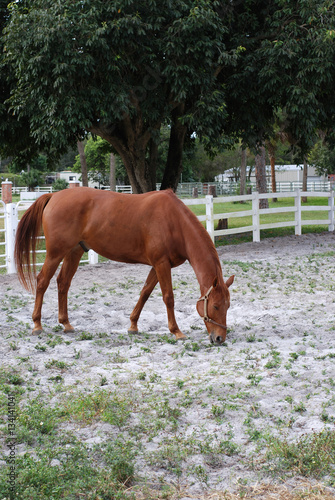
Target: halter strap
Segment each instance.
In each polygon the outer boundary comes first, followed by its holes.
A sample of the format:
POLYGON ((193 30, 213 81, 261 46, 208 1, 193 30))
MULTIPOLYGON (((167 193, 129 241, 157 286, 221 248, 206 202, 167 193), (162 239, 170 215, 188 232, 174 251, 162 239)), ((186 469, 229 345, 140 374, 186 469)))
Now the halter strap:
POLYGON ((208 299, 210 294, 213 289, 213 284, 208 290, 205 295, 204 295, 200 298, 199 298, 197 302, 204 300, 204 316, 199 316, 206 322, 208 322, 216 325, 224 329, 227 329, 227 326, 221 325, 223 324, 218 323, 210 318, 209 317, 207 313, 207 307, 208 299))

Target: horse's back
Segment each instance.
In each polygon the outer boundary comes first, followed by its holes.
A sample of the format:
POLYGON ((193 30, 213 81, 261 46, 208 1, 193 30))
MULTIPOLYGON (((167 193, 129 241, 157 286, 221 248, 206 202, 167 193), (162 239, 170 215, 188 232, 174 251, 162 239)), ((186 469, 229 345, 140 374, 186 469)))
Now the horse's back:
POLYGON ((185 206, 171 190, 131 195, 82 187, 61 191, 53 195, 45 210, 43 221, 44 231, 51 245, 62 244, 70 248, 80 241, 84 241, 87 245, 98 253, 110 259, 128 262, 139 262, 153 265, 153 261, 167 255, 170 260, 185 259, 183 237, 181 227, 181 216, 185 206))

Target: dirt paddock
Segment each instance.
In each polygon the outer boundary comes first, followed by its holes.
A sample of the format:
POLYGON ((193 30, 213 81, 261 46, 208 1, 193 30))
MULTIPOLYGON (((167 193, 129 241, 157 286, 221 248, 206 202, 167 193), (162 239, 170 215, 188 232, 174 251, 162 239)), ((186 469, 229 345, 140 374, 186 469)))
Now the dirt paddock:
MULTIPOLYGON (((132 487, 140 498, 187 498, 230 499, 243 493, 246 498, 293 498, 298 484, 311 493, 303 498, 335 498, 334 491, 328 484, 335 484, 334 470, 321 475, 280 468, 272 447, 273 442, 289 443, 302 442, 305 437, 334 430, 335 414, 335 279, 334 275, 335 237, 332 232, 263 240, 262 242, 219 247, 218 251, 225 279, 235 273, 235 281, 231 288, 231 307, 228 313, 228 333, 226 343, 220 347, 210 345, 204 326, 195 309, 200 290, 192 269, 188 262, 173 271, 176 319, 182 332, 189 336, 186 341, 174 342, 168 331, 166 313, 159 288, 155 289, 144 309, 139 322, 140 334, 128 336, 129 317, 148 273, 148 267, 109 262, 79 268, 73 280, 69 295, 69 318, 77 332, 66 335, 60 330, 57 321, 57 292, 54 278, 45 296, 42 312, 43 334, 33 337, 31 316, 34 300, 19 284, 16 275, 0 275, 1 333, 1 363, 3 372, 20 374, 24 380, 20 405, 24 405, 33 395, 55 406, 71 393, 117 390, 127 404, 127 419, 118 425, 97 417, 87 422, 61 421, 59 427, 71 431, 88 447, 120 436, 134 442, 136 449, 135 479, 132 487), (161 497, 162 485, 171 487, 170 497, 161 497), (55 376, 61 375, 62 383, 55 391, 55 376), (58 360, 64 363, 64 369, 57 369, 58 360)), ((18 454, 32 449, 24 442, 18 445, 18 454)))

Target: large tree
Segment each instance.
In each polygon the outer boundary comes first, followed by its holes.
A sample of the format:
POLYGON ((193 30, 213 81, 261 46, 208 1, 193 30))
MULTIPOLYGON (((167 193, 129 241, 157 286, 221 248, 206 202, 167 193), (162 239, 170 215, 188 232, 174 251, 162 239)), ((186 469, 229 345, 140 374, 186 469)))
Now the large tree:
POLYGON ((29 119, 31 137, 41 146, 62 149, 89 131, 107 140, 121 156, 134 190, 138 192, 155 189, 156 183, 155 161, 159 131, 163 123, 168 123, 171 131, 169 149, 162 187, 176 187, 182 167, 182 152, 186 134, 196 131, 201 135, 206 128, 206 135, 218 134, 225 114, 223 89, 217 86, 216 75, 221 65, 234 58, 234 54, 226 51, 223 39, 228 27, 215 9, 217 2, 204 1, 160 1, 140 2, 133 0, 122 0, 118 2, 70 0, 33 0, 24 5, 11 3, 11 17, 5 40, 5 60, 16 78, 9 104, 20 120, 29 119))

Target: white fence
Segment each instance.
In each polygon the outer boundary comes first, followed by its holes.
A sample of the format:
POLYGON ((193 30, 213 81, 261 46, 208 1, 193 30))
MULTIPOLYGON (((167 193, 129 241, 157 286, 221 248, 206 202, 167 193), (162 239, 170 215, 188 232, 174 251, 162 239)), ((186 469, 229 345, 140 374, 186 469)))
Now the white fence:
MULTIPOLYGON (((214 197, 210 195, 200 199, 186 199, 182 201, 187 205, 205 205, 206 215, 197 216, 199 220, 206 223, 206 228, 214 242, 214 237, 252 232, 254 242, 260 242, 261 230, 288 227, 294 227, 295 235, 302 235, 302 225, 327 225, 329 231, 334 231, 335 223, 334 200, 334 191, 328 192, 303 192, 298 190, 294 192, 276 193, 276 198, 294 198, 294 206, 263 209, 259 209, 259 200, 274 197, 273 193, 261 194, 255 192, 249 195, 237 196, 214 197), (251 224, 228 229, 215 230, 215 221, 222 219, 230 219, 245 217, 251 218, 251 224), (218 203, 245 202, 250 201, 252 205, 251 209, 245 210, 236 210, 235 212, 215 213, 215 207, 218 203), (268 214, 292 213, 292 220, 266 224, 260 222, 260 216, 268 214), (303 206, 300 200, 303 196, 324 198, 327 205, 303 206), (304 220, 302 216, 302 212, 318 211, 327 213, 327 217, 323 219, 304 220)), ((0 235, 4 233, 4 240, 0 245, 0 258, 4 263, 0 263, 0 268, 5 268, 8 273, 15 273, 14 252, 14 246, 16 229, 19 219, 19 213, 27 209, 33 202, 20 202, 16 204, 11 203, 6 205, 0 201, 0 227, 4 226, 0 231, 0 235), (4 247, 4 253, 1 252, 4 247)), ((94 251, 90 250, 81 263, 97 264, 98 256, 94 251)), ((46 251, 40 250, 41 254, 46 251)))
MULTIPOLYGON (((196 189, 199 196, 205 196, 209 193, 209 189, 211 186, 215 186, 216 193, 218 196, 229 195, 238 195, 240 183, 228 180, 227 181, 217 182, 209 182, 205 183, 197 182, 189 182, 179 183, 176 192, 178 196, 188 198, 193 197, 194 191, 196 189)), ((327 192, 334 189, 334 182, 318 180, 308 180, 307 185, 307 192, 318 192, 322 191, 327 192)), ((292 192, 298 189, 303 190, 302 182, 298 181, 288 182, 290 181, 281 181, 276 183, 277 192, 292 192)), ((115 190, 119 192, 132 194, 132 187, 129 185, 117 185, 115 190)), ((52 185, 48 186, 36 187, 35 192, 39 193, 52 192, 52 185)), ((28 192, 28 187, 13 187, 12 190, 13 194, 21 194, 28 192)), ((256 182, 250 182, 247 187, 251 192, 256 190, 256 182)), ((268 194, 272 192, 272 185, 268 180, 267 185, 268 194)), ((111 186, 101 186, 101 189, 109 190, 111 186)), ((160 190, 160 184, 156 184, 156 189, 160 190)), ((1 184, 0 186, 0 194, 1 192, 1 184)))
POLYGON ((334 191, 328 192, 304 192, 297 190, 295 192, 279 193, 274 194, 276 198, 294 198, 294 206, 262 209, 259 208, 259 201, 263 199, 267 199, 275 197, 273 193, 259 194, 257 191, 249 195, 212 198, 214 196, 208 195, 203 199, 199 199, 183 200, 186 205, 200 205, 205 203, 206 207, 206 215, 198 217, 200 221, 206 221, 206 228, 214 242, 216 236, 221 236, 249 232, 253 232, 253 242, 260 242, 260 230, 288 227, 295 227, 295 235, 302 235, 302 225, 327 225, 329 231, 334 231, 335 218, 334 209, 334 191), (230 219, 237 217, 251 217, 253 221, 251 225, 228 229, 214 230, 215 221, 221 219, 230 219), (220 203, 242 202, 245 201, 252 201, 252 208, 248 210, 214 214, 214 205, 220 203), (260 223, 260 216, 268 214, 279 214, 282 213, 292 213, 292 220, 273 223, 268 224, 260 223), (301 200, 303 196, 314 197, 324 197, 327 201, 327 205, 303 206, 301 200), (329 216, 325 219, 311 220, 302 220, 302 213, 305 211, 318 211, 327 212, 329 216))

